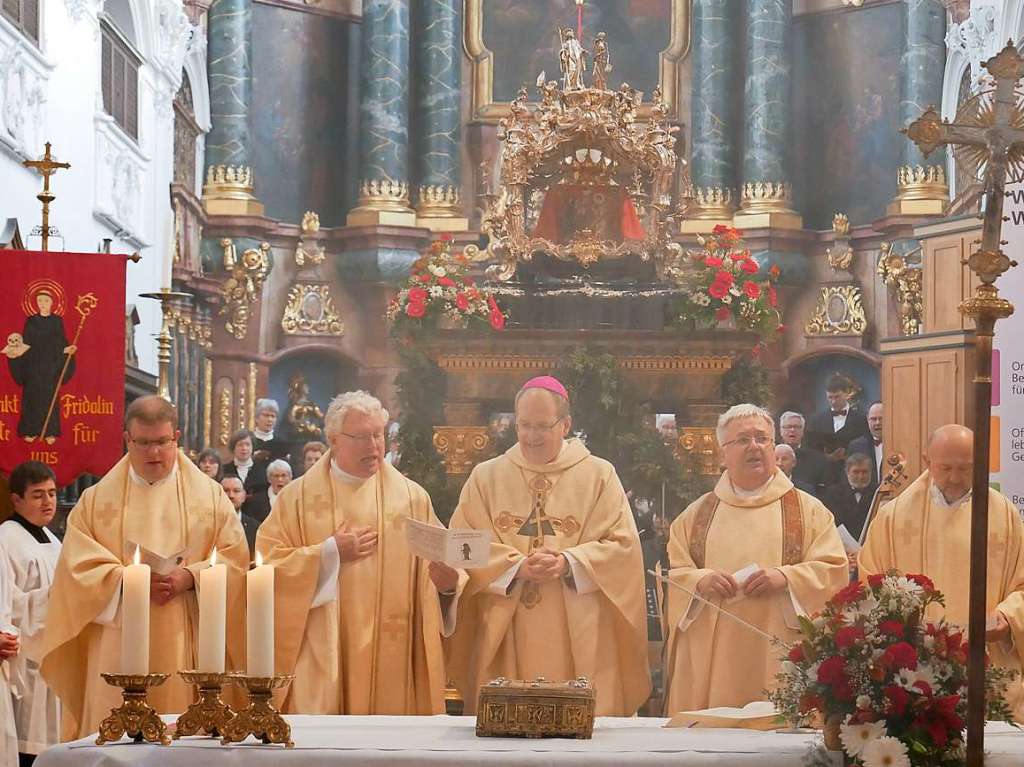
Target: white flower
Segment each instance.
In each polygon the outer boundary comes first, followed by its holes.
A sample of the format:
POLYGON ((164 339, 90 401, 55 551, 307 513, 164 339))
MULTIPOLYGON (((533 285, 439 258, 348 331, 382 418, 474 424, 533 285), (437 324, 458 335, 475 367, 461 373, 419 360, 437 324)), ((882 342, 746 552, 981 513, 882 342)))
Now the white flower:
POLYGON ((914 686, 918 682, 925 682, 933 691, 937 686, 937 681, 935 673, 929 665, 925 664, 920 664, 916 670, 905 669, 900 669, 898 676, 901 686, 910 691, 920 691, 914 686))
POLYGON ((443 267, 438 267, 430 264, 427 268, 433 275, 440 278, 446 276, 447 272, 443 267))
POLYGON ((867 710, 871 709, 872 703, 870 696, 865 695, 859 695, 856 699, 856 705, 858 709, 867 710))
POLYGON ((877 739, 865 745, 860 755, 865 767, 910 767, 910 762, 906 745, 895 738, 887 736, 877 739))
POLYGON ((790 675, 794 675, 799 674, 799 669, 792 661, 786 660, 781 663, 781 670, 783 674, 790 675))
POLYGON ((868 617, 878 606, 878 601, 873 594, 869 593, 866 597, 845 607, 843 611, 844 620, 849 623, 855 623, 859 617, 868 617))
POLYGON ((886 727, 884 721, 877 722, 856 724, 844 724, 840 726, 840 738, 844 749, 847 754, 855 757, 861 754, 867 745, 886 735, 886 727))
POLYGON ((741 291, 737 286, 733 285, 729 290, 729 293, 734 296, 738 297, 741 295, 741 291))
POLYGON ((440 297, 443 293, 443 289, 439 286, 436 285, 429 288, 429 293, 431 297, 440 297))
POLYGON ((721 298, 721 302, 726 305, 731 304, 732 300, 732 296, 728 294, 726 294, 721 298))
POLYGON ((817 683, 817 676, 821 663, 820 661, 816 661, 809 666, 805 673, 806 678, 813 683, 817 683))

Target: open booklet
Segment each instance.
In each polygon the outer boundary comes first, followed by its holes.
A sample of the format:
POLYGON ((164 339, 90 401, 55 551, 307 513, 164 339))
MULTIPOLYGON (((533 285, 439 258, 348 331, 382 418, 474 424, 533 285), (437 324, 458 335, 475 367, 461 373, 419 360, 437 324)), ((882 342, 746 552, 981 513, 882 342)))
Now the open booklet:
POLYGON ((740 708, 730 707, 717 707, 700 710, 678 712, 665 724, 666 728, 728 728, 761 730, 765 731, 777 729, 780 725, 779 713, 770 701, 754 701, 740 708))
POLYGON ((453 568, 470 569, 485 567, 489 560, 491 536, 490 531, 470 529, 449 529, 424 523, 408 518, 405 524, 406 539, 413 554, 430 561, 440 561, 453 568))
MULTIPOLYGON (((140 555, 140 563, 148 565, 155 574, 165 576, 181 565, 185 560, 186 549, 164 556, 155 553, 138 544, 140 555)), ((129 556, 134 553, 137 543, 126 541, 125 551, 130 552, 129 556)))

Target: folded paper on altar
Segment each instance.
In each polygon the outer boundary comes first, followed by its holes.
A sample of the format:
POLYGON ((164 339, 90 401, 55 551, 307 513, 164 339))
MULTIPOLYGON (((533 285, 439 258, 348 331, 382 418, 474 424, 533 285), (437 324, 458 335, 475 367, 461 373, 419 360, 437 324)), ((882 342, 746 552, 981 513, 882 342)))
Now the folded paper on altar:
POLYGON ((727 707, 716 707, 700 710, 677 712, 664 727, 671 728, 687 728, 691 727, 704 728, 730 728, 760 730, 764 731, 777 729, 780 723, 779 714, 772 703, 767 701, 754 701, 741 708, 727 707))

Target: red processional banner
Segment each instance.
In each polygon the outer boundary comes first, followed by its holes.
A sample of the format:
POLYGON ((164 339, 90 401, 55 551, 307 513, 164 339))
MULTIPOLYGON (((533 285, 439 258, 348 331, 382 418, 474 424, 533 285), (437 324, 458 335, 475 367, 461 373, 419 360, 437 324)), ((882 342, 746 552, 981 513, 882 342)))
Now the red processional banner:
POLYGON ((101 253, 79 253, 2 250, 0 254, 4 269, 4 300, 0 302, 0 452, 0 473, 9 474, 21 461, 38 460, 50 466, 62 487, 83 473, 104 474, 123 454, 126 256, 101 253))

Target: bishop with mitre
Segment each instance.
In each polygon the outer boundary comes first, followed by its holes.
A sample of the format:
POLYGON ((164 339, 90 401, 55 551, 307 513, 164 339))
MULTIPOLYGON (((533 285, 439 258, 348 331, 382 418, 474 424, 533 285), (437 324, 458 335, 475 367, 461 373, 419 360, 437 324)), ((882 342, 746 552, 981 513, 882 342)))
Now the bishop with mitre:
POLYGON ((445 676, 441 634, 452 631, 460 579, 459 572, 439 562, 428 563, 411 554, 403 527, 408 518, 439 526, 427 492, 384 461, 388 414, 377 399, 362 390, 339 395, 331 403, 325 417, 325 431, 331 448, 303 476, 285 486, 257 536, 256 547, 264 562, 275 566, 275 661, 277 673, 295 673, 282 705, 285 712, 309 714, 434 714, 444 712, 445 676))
POLYGON ((556 683, 584 675, 596 686, 596 715, 633 715, 646 700, 652 687, 648 668, 644 578, 641 545, 628 501, 612 464, 591 454, 578 438, 569 438, 571 420, 567 390, 555 377, 541 376, 528 381, 515 397, 517 443, 503 455, 475 466, 466 483, 450 527, 491 530, 493 538, 488 566, 470 571, 449 653, 449 672, 465 701, 467 714, 475 711, 479 687, 498 677, 527 680, 542 676, 556 683))
MULTIPOLYGON (((767 411, 750 404, 739 404, 720 415, 716 431, 725 469, 713 491, 696 500, 672 523, 668 548, 672 581, 714 605, 722 607, 772 637, 789 643, 799 638, 798 616, 809 615, 820 609, 830 597, 848 583, 848 561, 831 513, 817 498, 795 488, 784 472, 776 468, 773 419, 767 411)), ((666 713, 745 704, 765 698, 765 689, 772 689, 783 651, 768 638, 722 614, 712 606, 671 585, 668 589, 667 614, 669 633, 666 645, 666 713)))
POLYGON ((199 572, 207 567, 216 547, 218 562, 227 564, 227 661, 235 669, 243 659, 244 574, 249 564, 248 546, 238 516, 218 483, 201 471, 178 447, 177 408, 159 396, 138 397, 125 412, 125 437, 128 453, 95 485, 86 490, 68 517, 67 529, 51 587, 42 652, 41 674, 62 702, 62 739, 76 739, 96 731, 101 720, 122 701, 120 690, 103 682, 101 672, 121 672, 121 582, 125 566, 132 563, 137 547, 161 567, 151 570, 150 672, 171 674, 165 683, 149 690, 149 703, 160 713, 181 713, 192 702, 193 690, 176 674, 179 670, 196 668, 199 572))
MULTIPOLYGON (((864 579, 891 571, 926 575, 945 596, 945 607, 933 603, 926 618, 934 620, 942 615, 953 624, 968 625, 973 456, 973 432, 964 426, 952 424, 937 428, 930 437, 925 452, 926 470, 897 497, 882 507, 870 525, 858 561, 860 578, 864 579)), ((988 654, 996 664, 1018 671, 1018 677, 1010 683, 1007 698, 1018 721, 1024 721, 1024 688, 1019 674, 1024 670, 1024 524, 1014 503, 995 489, 987 488, 989 522, 986 611, 988 616, 986 635, 988 654)))

